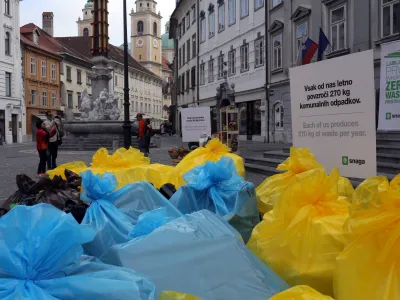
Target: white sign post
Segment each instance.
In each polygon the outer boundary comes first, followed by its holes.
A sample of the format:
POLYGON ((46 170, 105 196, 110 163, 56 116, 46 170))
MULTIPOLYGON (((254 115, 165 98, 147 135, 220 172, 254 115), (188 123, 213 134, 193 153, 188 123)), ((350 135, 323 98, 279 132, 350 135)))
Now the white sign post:
POLYGON ((293 143, 295 147, 308 148, 315 154, 319 162, 330 172, 334 167, 338 167, 342 176, 361 178, 376 176, 376 145, 374 80, 373 57, 373 51, 371 50, 290 69, 290 81, 292 116, 293 143))
POLYGON ((197 107, 195 108, 186 108, 181 110, 182 130, 182 136, 183 142, 197 142, 202 134, 206 134, 211 136, 211 128, 210 107, 197 107))
POLYGON ((396 130, 400 130, 400 42, 396 41, 391 43, 381 45, 381 66, 380 89, 379 121, 379 129, 387 131, 396 130))

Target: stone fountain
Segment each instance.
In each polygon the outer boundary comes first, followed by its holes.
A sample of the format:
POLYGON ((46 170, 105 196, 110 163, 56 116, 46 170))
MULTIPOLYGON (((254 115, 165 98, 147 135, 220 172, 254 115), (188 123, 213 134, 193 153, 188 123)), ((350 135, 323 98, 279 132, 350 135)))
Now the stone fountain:
MULTIPOLYGON (((108 17, 107 4, 108 0, 94 0, 94 8, 93 15, 94 21, 92 24, 93 28, 92 32, 100 33, 92 37, 92 51, 93 57, 92 62, 94 66, 90 75, 92 86, 92 94, 97 98, 91 99, 86 90, 81 94, 82 100, 80 109, 82 118, 79 120, 74 119, 72 112, 66 112, 65 131, 68 133, 63 142, 62 148, 66 150, 96 150, 102 147, 115 149, 123 146, 123 121, 119 121, 121 113, 118 107, 118 99, 113 94, 109 92, 109 81, 112 79, 111 70, 108 63, 108 17)), ((136 138, 133 138, 132 147, 136 145, 136 138)), ((134 127, 132 132, 135 132, 134 127)))

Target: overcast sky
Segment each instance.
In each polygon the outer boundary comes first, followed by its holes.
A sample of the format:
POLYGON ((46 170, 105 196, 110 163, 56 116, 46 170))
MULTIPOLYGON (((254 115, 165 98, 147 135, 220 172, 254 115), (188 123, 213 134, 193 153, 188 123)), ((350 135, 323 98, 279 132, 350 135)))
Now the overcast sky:
MULTIPOLYGON (((20 3, 20 24, 22 26, 28 23, 33 23, 40 27, 42 26, 42 12, 54 12, 54 35, 57 37, 76 36, 78 31, 77 23, 78 17, 82 17, 82 10, 87 1, 85 0, 69 0, 65 1, 57 0, 25 0, 20 3)), ((109 16, 109 26, 110 43, 118 46, 123 43, 123 0, 110 0, 108 4, 109 16)), ((159 0, 157 6, 157 10, 160 11, 163 18, 161 32, 165 33, 165 23, 167 22, 175 7, 175 0, 159 0)), ((127 0, 127 9, 129 14, 132 8, 136 8, 134 0, 127 0)), ((128 16, 128 38, 130 42, 130 27, 130 16, 128 16)))

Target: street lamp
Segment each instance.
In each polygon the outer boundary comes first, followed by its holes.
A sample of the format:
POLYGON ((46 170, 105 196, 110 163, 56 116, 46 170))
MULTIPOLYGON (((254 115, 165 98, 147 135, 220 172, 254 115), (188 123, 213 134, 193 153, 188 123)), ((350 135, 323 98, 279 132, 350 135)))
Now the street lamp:
POLYGON ((123 0, 124 26, 124 121, 123 125, 124 133, 124 146, 127 150, 131 147, 131 130, 130 113, 129 108, 130 104, 129 97, 129 76, 128 71, 129 73, 128 62, 128 44, 127 21, 127 13, 126 0, 123 0))

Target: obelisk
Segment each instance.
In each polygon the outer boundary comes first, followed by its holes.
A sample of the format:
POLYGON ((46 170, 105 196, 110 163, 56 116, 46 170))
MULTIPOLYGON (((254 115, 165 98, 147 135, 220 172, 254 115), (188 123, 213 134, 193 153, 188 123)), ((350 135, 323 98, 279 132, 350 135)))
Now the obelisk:
POLYGON ((92 61, 93 65, 91 77, 92 81, 92 93, 93 99, 97 99, 102 91, 105 89, 109 92, 109 82, 112 78, 111 70, 113 69, 108 67, 108 42, 109 38, 108 33, 108 0, 93 0, 93 11, 92 36, 92 44, 91 51, 93 56, 92 61))

